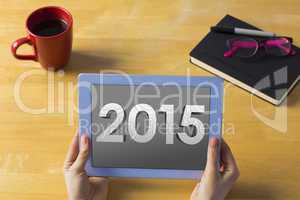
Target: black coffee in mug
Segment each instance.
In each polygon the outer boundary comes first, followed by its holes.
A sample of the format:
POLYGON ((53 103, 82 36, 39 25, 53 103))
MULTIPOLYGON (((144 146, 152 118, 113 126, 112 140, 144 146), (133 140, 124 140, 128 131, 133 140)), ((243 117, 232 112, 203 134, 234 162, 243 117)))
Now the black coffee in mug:
POLYGON ((67 25, 63 20, 57 19, 50 19, 41 22, 34 26, 32 31, 33 31, 34 34, 40 36, 49 36, 56 35, 60 33, 64 32, 67 27, 67 25))

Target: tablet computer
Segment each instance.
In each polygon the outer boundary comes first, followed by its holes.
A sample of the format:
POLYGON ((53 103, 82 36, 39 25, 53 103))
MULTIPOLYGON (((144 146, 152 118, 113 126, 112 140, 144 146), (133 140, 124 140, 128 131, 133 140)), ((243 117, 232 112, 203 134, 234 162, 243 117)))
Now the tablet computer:
POLYGON ((209 136, 221 137, 222 116, 223 80, 215 77, 154 76, 117 74, 79 74, 79 126, 80 134, 87 134, 90 139, 91 150, 86 166, 86 171, 89 176, 104 176, 127 177, 195 179, 200 178, 206 164, 206 158, 209 136))

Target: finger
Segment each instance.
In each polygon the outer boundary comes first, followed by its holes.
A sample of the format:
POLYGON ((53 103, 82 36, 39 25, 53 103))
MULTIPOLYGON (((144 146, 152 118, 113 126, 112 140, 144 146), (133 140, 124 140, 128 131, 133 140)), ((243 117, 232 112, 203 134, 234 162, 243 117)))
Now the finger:
POLYGON ((83 134, 80 139, 80 148, 79 153, 75 161, 72 166, 72 168, 78 171, 84 171, 84 167, 86 162, 88 158, 89 152, 89 140, 87 136, 88 135, 83 134))
POLYGON ((234 157, 230 148, 227 143, 223 140, 221 146, 221 161, 224 166, 225 170, 230 170, 238 167, 237 166, 237 165, 234 157))
POLYGON ((107 186, 109 181, 108 182, 108 178, 104 177, 89 177, 89 180, 91 184, 95 186, 100 187, 102 186, 103 187, 107 186))
POLYGON ((218 172, 218 153, 219 139, 215 137, 211 137, 213 138, 210 138, 208 148, 207 157, 207 161, 205 171, 208 173, 214 173, 218 172))
POLYGON ((194 188, 192 193, 190 199, 193 200, 198 198, 199 189, 200 185, 200 183, 197 183, 197 184, 194 188))
POLYGON ((237 164, 230 148, 225 141, 223 141, 221 147, 221 161, 224 169, 223 171, 223 175, 225 180, 229 180, 233 181, 237 179, 239 176, 239 170, 237 164))
POLYGON ((96 196, 103 197, 99 199, 107 199, 109 186, 108 185, 108 178, 100 177, 89 177, 89 181, 91 185, 95 188, 97 188, 97 190, 95 192, 94 196, 96 196))
POLYGON ((79 141, 78 133, 76 133, 73 137, 70 145, 65 159, 64 166, 65 169, 70 167, 76 159, 78 155, 79 151, 79 143, 78 139, 79 141))

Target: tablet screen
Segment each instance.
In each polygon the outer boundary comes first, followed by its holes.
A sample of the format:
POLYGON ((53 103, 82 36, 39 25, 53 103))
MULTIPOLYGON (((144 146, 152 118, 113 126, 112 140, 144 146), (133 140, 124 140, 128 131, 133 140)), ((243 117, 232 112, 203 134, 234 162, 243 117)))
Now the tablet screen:
POLYGON ((175 85, 158 86, 148 84, 131 86, 127 85, 101 85, 93 84, 92 90, 92 166, 99 168, 133 168, 156 169, 200 170, 205 169, 208 140, 208 134, 210 106, 210 87, 179 86, 175 85))

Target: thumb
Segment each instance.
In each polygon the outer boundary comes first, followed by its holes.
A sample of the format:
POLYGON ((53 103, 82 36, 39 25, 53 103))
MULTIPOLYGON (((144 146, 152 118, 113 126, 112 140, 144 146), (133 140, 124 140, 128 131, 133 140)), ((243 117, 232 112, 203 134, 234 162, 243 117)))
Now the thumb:
POLYGON ((207 158, 206 168, 205 169, 206 173, 212 174, 216 174, 217 173, 219 169, 218 168, 218 155, 219 139, 215 137, 211 137, 213 138, 210 138, 208 147, 207 158))
POLYGON ((72 167, 74 169, 79 172, 84 171, 85 164, 88 159, 89 153, 89 138, 85 134, 81 136, 80 141, 80 150, 78 155, 72 167))

